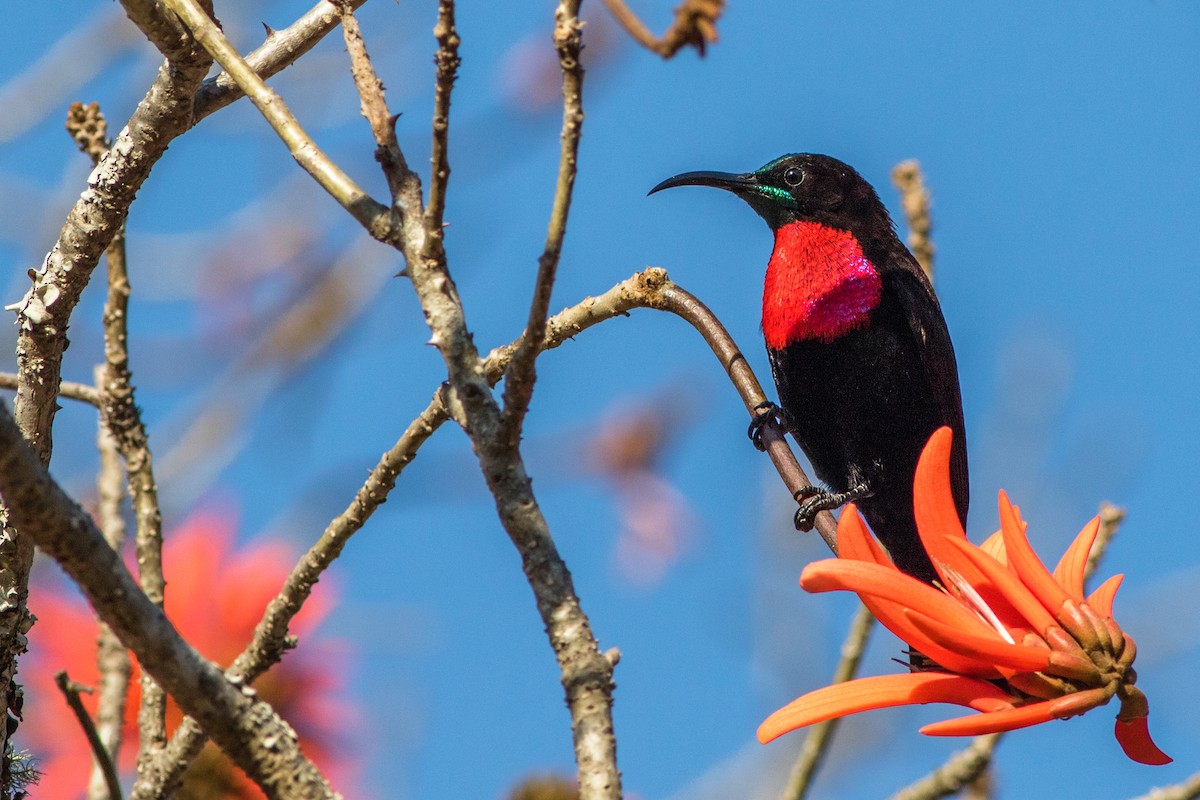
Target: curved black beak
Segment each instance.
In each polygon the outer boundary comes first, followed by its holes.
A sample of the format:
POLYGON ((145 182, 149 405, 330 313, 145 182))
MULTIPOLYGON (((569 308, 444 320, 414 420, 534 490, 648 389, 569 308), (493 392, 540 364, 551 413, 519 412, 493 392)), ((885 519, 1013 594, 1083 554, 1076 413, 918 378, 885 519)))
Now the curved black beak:
POLYGON ((737 174, 708 171, 694 171, 680 174, 662 181, 649 191, 648 195, 670 188, 681 186, 706 186, 718 188, 740 194, 755 189, 758 185, 756 176, 752 173, 744 174, 737 174))

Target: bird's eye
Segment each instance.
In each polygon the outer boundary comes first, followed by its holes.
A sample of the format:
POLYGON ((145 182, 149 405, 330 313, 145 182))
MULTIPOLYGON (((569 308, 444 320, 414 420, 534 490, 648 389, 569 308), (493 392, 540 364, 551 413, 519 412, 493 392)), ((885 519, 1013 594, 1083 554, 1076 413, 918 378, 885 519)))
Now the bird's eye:
POLYGON ((783 181, 789 186, 798 186, 804 179, 804 173, 799 167, 789 167, 783 174, 783 181))

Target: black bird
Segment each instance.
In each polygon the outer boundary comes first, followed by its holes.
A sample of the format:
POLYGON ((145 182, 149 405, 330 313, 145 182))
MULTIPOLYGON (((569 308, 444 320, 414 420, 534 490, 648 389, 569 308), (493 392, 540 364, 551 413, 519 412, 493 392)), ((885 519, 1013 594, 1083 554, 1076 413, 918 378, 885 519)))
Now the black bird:
POLYGON ((823 154, 786 154, 751 173, 688 172, 665 180, 650 191, 697 184, 725 189, 745 200, 770 226, 776 239, 765 277, 762 326, 784 422, 803 449, 817 476, 831 490, 813 489, 798 496, 797 528, 810 529, 815 513, 854 501, 900 570, 931 583, 936 575, 916 533, 911 484, 918 458, 931 433, 944 424, 954 431, 951 480, 957 511, 965 526, 968 507, 968 473, 965 434, 955 356, 941 308, 924 271, 897 236, 893 222, 872 186, 847 164, 823 154))

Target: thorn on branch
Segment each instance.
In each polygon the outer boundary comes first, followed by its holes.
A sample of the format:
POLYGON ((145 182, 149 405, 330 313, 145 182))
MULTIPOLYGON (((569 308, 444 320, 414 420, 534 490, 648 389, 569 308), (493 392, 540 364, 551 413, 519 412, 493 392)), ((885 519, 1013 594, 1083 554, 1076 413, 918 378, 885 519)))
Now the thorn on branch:
POLYGON ((607 7, 619 24, 641 45, 667 59, 672 57, 685 46, 694 46, 701 56, 705 55, 707 45, 718 41, 716 24, 724 9, 725 0, 686 0, 675 9, 675 18, 672 24, 661 37, 655 37, 646 26, 628 7, 623 0, 604 0, 607 7))

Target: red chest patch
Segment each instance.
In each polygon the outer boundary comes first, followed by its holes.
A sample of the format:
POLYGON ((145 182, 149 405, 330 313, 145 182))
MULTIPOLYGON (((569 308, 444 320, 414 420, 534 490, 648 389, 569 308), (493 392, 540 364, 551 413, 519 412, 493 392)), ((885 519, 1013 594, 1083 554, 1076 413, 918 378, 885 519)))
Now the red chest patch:
POLYGON ((882 283, 879 273, 863 253, 861 246, 852 234, 814 222, 798 221, 779 228, 775 235, 775 244, 765 277, 762 324, 767 347, 781 349, 799 340, 814 339, 827 342, 866 323, 870 312, 879 305, 882 283))

